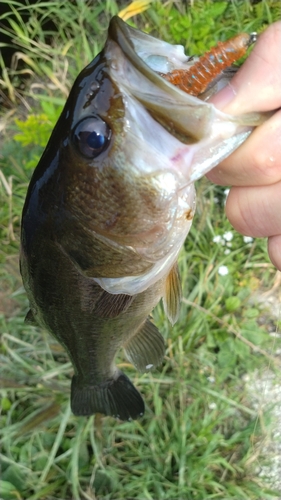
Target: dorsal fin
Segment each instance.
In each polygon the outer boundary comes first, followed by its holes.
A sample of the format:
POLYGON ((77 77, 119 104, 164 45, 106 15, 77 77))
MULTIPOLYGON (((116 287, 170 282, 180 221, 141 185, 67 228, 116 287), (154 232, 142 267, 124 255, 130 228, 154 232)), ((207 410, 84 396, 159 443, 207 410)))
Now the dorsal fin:
POLYGON ((34 317, 34 315, 31 309, 30 308, 25 317, 24 323, 25 322, 27 324, 34 325, 32 326, 37 326, 37 323, 34 317))

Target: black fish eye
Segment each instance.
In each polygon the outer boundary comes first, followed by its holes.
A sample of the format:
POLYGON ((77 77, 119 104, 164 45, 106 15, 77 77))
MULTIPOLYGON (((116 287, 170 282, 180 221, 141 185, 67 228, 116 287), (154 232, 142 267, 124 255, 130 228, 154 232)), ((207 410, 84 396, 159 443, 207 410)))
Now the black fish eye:
POLYGON ((98 115, 94 117, 89 117, 82 120, 77 124, 73 132, 73 140, 75 145, 82 155, 88 158, 94 159, 106 149, 109 143, 111 136, 111 131, 109 127, 106 122, 102 120, 98 115))

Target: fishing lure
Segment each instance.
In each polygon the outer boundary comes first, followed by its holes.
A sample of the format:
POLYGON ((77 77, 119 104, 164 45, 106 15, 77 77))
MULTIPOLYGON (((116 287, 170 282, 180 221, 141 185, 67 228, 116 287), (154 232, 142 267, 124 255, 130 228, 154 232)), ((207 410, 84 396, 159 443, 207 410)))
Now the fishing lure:
POLYGON ((243 56, 250 45, 256 41, 257 37, 256 33, 249 34, 242 33, 224 42, 218 42, 217 46, 213 47, 203 55, 188 69, 177 69, 165 74, 161 72, 161 76, 174 85, 189 94, 195 96, 202 94, 219 74, 243 56))

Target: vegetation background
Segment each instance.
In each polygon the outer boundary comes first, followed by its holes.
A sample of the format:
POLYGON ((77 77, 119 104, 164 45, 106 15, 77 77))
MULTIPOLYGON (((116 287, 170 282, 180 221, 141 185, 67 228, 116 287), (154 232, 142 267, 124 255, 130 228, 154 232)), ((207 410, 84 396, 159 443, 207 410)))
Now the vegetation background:
MULTIPOLYGON (((151 374, 139 375, 120 353, 119 363, 142 391, 147 405, 145 417, 139 421, 123 423, 98 415, 86 419, 74 417, 69 410, 69 392, 72 367, 64 351, 48 333, 23 323, 28 304, 18 270, 19 235, 21 212, 29 180, 60 112, 76 75, 100 50, 105 40, 109 19, 130 3, 105 0, 40 1, 36 3, 2 0, 0 16, 0 100, 1 104, 0 193, 0 324, 1 412, 0 419, 1 465, 0 498, 4 500, 104 499, 239 500, 279 498, 272 479, 260 475, 260 470, 267 465, 271 468, 272 458, 267 447, 274 424, 272 407, 260 408, 249 390, 247 379, 257 379, 267 372, 273 373, 273 382, 280 383, 280 345, 279 322, 264 304, 264 297, 278 297, 279 275, 268 260, 265 241, 245 238, 233 231, 224 214, 224 202, 228 191, 203 179, 197 185, 198 198, 197 213, 180 259, 184 293, 180 319, 173 329, 165 318, 161 305, 154 311, 154 318, 166 340, 167 350, 164 364, 151 374), (7 47, 13 47, 13 58, 7 47)), ((260 32, 281 16, 280 1, 210 1, 167 1, 140 2, 131 13, 130 23, 168 42, 183 44, 188 54, 201 54, 220 40, 225 40, 241 31, 260 32)))

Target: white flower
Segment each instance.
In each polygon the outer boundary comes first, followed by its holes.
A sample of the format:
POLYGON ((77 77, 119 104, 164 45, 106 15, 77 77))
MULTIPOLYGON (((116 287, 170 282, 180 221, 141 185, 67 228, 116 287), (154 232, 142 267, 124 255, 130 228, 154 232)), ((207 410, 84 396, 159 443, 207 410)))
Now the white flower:
POLYGON ((230 242, 233 238, 233 233, 230 231, 228 231, 223 234, 223 238, 228 242, 230 242))
POLYGON ((213 237, 213 242, 216 243, 222 243, 223 239, 221 235, 217 235, 213 237))
POLYGON ((209 409, 213 410, 217 408, 217 404, 215 402, 211 402, 208 406, 209 406, 209 409))
POLYGON ((243 241, 246 243, 251 243, 253 240, 253 238, 249 236, 243 236, 243 241))
POLYGON ((218 273, 222 276, 226 276, 229 272, 228 267, 223 265, 218 268, 218 273))
POLYGON ((231 252, 232 251, 228 248, 226 248, 224 252, 225 255, 229 255, 231 252))
POLYGON ((213 376, 208 376, 207 379, 210 383, 214 383, 215 381, 215 377, 213 376))

